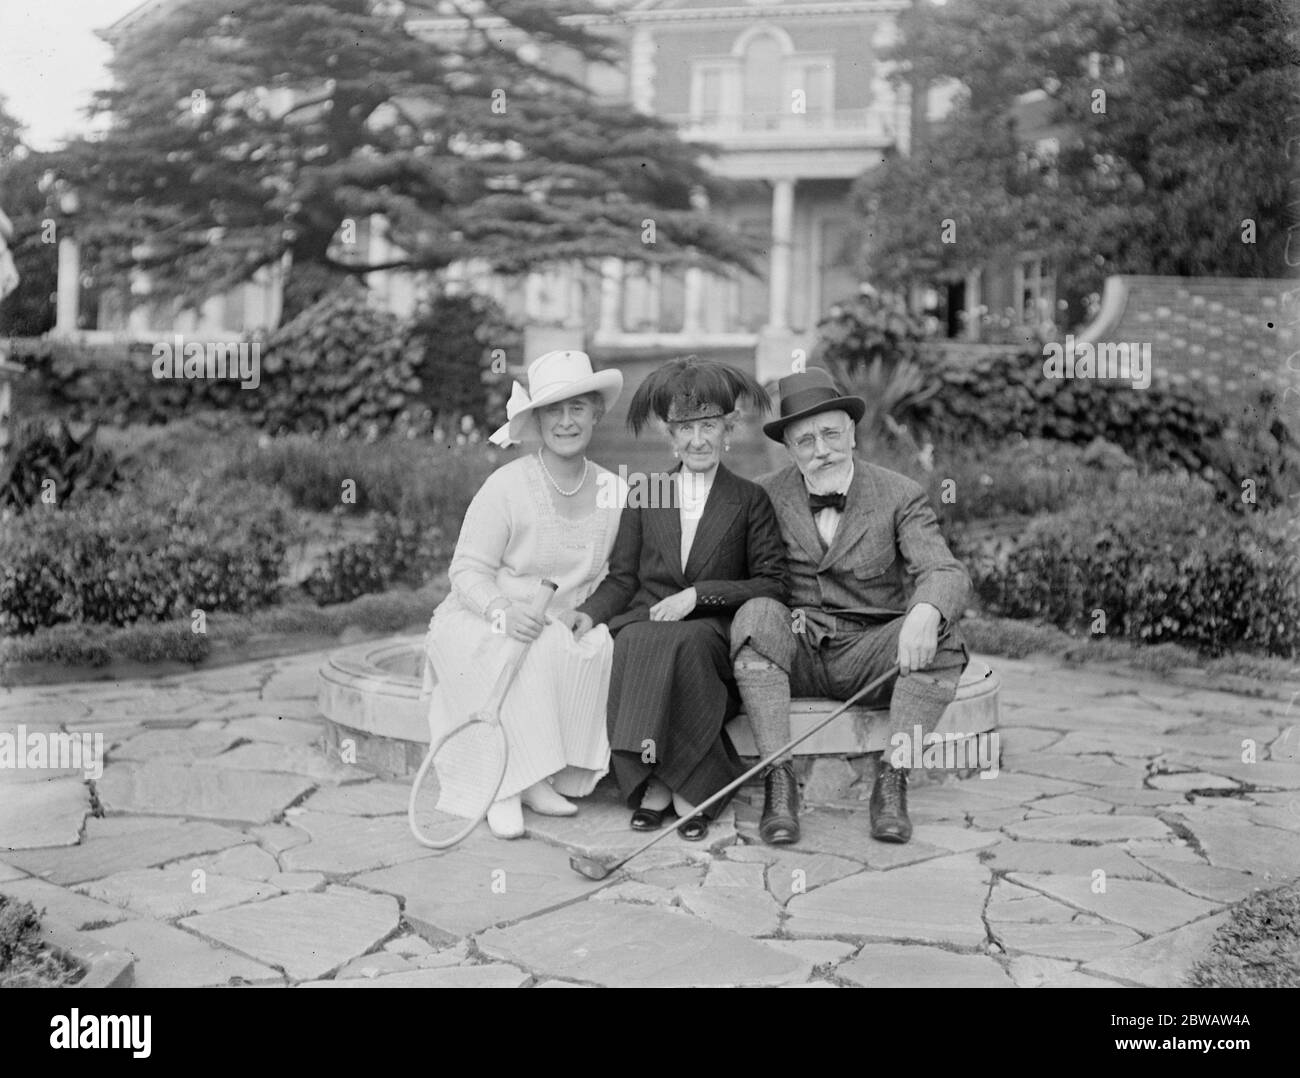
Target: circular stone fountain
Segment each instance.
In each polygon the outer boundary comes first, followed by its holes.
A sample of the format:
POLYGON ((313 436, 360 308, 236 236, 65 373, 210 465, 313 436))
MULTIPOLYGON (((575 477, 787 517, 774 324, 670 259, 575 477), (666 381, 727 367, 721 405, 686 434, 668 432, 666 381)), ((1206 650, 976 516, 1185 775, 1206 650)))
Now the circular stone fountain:
MULTIPOLYGON (((332 653, 319 673, 318 705, 327 722, 327 745, 345 758, 389 778, 402 778, 415 774, 428 747, 427 698, 421 694, 424 659, 423 637, 410 637, 351 646, 332 653)), ((935 733, 979 737, 997 730, 1000 680, 984 661, 973 658, 962 675, 956 697, 941 719, 935 733)), ((887 710, 854 707, 794 750, 797 756, 855 756, 887 749, 889 741, 887 710)), ((800 734, 839 705, 835 700, 796 699, 791 708, 791 734, 800 734)), ((747 720, 743 714, 730 722, 727 731, 741 756, 758 756, 747 720)), ((996 753, 983 748, 980 759, 996 758, 996 753)))

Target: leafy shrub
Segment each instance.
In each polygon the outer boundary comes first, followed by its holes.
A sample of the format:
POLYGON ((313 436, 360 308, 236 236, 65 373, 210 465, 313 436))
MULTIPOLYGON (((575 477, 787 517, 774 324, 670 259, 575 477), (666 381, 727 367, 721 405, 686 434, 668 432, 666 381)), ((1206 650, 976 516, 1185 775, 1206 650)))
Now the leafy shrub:
POLYGON ((428 439, 389 437, 372 442, 327 436, 288 435, 258 443, 248 439, 238 444, 222 473, 228 479, 245 480, 279 488, 300 508, 326 512, 339 509, 345 480, 355 482, 356 503, 347 508, 364 513, 375 511, 456 529, 478 488, 498 463, 499 453, 474 445, 463 451, 431 444, 428 439))
POLYGON ((522 333, 494 300, 476 293, 449 296, 441 294, 425 305, 414 317, 407 333, 419 358, 416 372, 422 383, 422 398, 438 426, 446 428, 457 426, 465 415, 481 428, 503 414, 511 383, 505 372, 507 365, 516 365, 522 360, 522 333))
POLYGON ((1065 630, 1088 631, 1098 610, 1105 614, 1105 631, 1151 643, 1182 642, 1215 656, 1235 647, 1291 658, 1300 646, 1300 560, 1277 515, 1232 516, 1216 505, 1207 485, 1153 477, 1128 483, 1116 492, 1033 522, 1018 540, 993 540, 976 549, 961 549, 987 611, 1009 617, 1040 618, 1065 630))
POLYGON ((401 414, 411 409, 422 388, 416 369, 417 356, 406 340, 401 319, 370 304, 363 289, 356 287, 339 290, 314 305, 274 333, 263 356, 261 386, 251 394, 255 423, 270 431, 316 432, 342 429, 353 435, 387 431, 401 414))
POLYGON ((0 524, 0 632, 19 634, 67 621, 120 625, 186 616, 195 608, 206 611, 253 609, 276 601, 288 542, 293 533, 285 502, 270 489, 249 484, 196 482, 191 489, 172 477, 114 495, 97 493, 65 511, 34 511, 0 524))
POLYGON ((1300 482, 1300 452, 1272 397, 1263 398, 1249 418, 1228 416, 1210 392, 1159 372, 1147 390, 1134 390, 1129 383, 1080 379, 1050 380, 1043 377, 1041 355, 1008 353, 940 366, 943 390, 909 409, 910 416, 938 438, 971 443, 997 442, 1013 431, 1025 436, 1086 445, 1099 438, 1119 446, 1143 466, 1155 469, 1183 469, 1213 479, 1221 499, 1240 511, 1243 480, 1253 480, 1259 505, 1279 505, 1300 482))
POLYGON ((54 481, 55 506, 61 507, 74 503, 91 490, 111 490, 119 484, 121 476, 112 453, 95 446, 95 426, 78 439, 63 420, 51 421, 25 420, 14 424, 9 448, 0 457, 0 508, 9 507, 20 513, 41 504, 46 481, 54 481))
POLYGON ((385 591, 396 584, 419 586, 428 580, 445 554, 440 530, 417 521, 386 515, 379 520, 374 539, 346 544, 329 552, 323 565, 314 570, 303 586, 319 605, 346 602, 362 595, 385 591))

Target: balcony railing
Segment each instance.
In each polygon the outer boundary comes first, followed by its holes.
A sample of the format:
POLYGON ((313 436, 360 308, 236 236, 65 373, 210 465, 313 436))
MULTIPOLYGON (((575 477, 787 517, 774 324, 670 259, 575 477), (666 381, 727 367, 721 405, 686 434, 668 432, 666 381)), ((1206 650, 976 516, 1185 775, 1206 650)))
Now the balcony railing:
POLYGON ((883 107, 830 110, 811 110, 801 113, 785 110, 768 112, 746 111, 731 113, 667 114, 662 117, 676 125, 685 137, 716 138, 752 137, 758 140, 774 137, 817 138, 829 135, 859 135, 866 138, 892 140, 895 136, 897 118, 896 109, 883 107))

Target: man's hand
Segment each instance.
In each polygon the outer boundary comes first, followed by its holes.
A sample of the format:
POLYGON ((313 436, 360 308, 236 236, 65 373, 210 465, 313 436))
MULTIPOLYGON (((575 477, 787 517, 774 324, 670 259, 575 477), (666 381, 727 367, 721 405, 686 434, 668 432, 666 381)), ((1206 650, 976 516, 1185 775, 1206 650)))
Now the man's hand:
POLYGON ((675 621, 682 620, 692 612, 697 603, 697 594, 695 588, 691 587, 668 597, 653 605, 650 609, 650 621, 675 621))
POLYGON ((568 629, 573 635, 575 640, 581 639, 584 634, 593 628, 593 620, 588 614, 573 610, 563 610, 555 613, 550 619, 568 629))
POLYGON ((941 622, 941 612, 931 604, 922 602, 913 607, 906 617, 900 631, 898 643, 898 661, 900 668, 900 676, 926 669, 933 660, 937 652, 939 627, 941 622))

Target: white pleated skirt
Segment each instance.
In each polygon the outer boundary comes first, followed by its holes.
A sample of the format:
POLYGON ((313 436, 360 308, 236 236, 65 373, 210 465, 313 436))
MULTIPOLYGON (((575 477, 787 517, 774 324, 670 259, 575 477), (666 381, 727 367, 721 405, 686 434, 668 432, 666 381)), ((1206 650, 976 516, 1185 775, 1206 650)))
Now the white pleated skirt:
MULTIPOLYGON (((606 726, 606 709, 614 642, 603 624, 576 641, 566 628, 551 622, 528 648, 521 668, 505 698, 500 714, 508 747, 508 763, 498 799, 511 796, 550 776, 555 790, 569 797, 587 796, 609 769, 610 751, 606 726)), ((493 631, 483 619, 469 611, 442 608, 434 615, 425 643, 429 663, 425 676, 425 691, 430 694, 429 722, 431 738, 439 737, 484 706, 517 641, 493 631)), ((446 788, 437 808, 454 815, 469 816, 482 805, 482 792, 446 788)))

